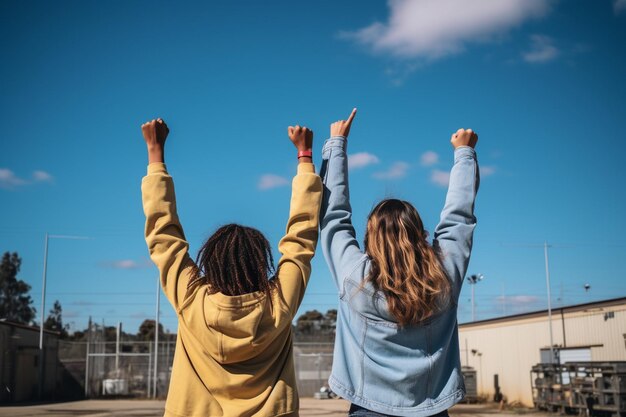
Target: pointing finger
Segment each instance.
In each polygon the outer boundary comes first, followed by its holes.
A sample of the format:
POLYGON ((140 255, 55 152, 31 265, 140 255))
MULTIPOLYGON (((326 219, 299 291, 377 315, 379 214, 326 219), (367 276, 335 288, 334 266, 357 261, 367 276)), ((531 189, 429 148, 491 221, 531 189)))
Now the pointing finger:
POLYGON ((354 108, 351 113, 347 121, 347 122, 349 125, 351 124, 353 120, 356 115, 357 110, 358 109, 354 108))

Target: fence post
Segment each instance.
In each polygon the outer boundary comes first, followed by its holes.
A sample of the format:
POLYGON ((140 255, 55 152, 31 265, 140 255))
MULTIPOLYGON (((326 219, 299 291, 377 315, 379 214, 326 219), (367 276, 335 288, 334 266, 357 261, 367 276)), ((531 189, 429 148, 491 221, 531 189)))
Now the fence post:
POLYGON ((91 316, 89 316, 86 349, 85 372, 85 382, 84 391, 85 397, 89 397, 89 357, 90 345, 91 333, 92 323, 91 316))
POLYGON ((122 324, 123 323, 119 322, 118 323, 116 334, 116 351, 115 360, 116 378, 120 378, 119 363, 120 341, 121 334, 122 324))
POLYGON ((146 394, 146 398, 150 398, 150 394, 152 383, 151 384, 152 358, 153 353, 152 344, 148 342, 149 350, 149 359, 148 370, 147 375, 148 375, 147 379, 146 394))

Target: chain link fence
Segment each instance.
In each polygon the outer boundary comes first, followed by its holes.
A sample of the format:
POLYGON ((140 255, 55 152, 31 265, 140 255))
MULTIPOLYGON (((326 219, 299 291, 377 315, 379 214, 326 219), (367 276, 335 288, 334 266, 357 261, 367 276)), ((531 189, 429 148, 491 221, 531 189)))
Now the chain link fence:
POLYGON ((118 342, 76 342, 60 341, 59 346, 59 358, 65 369, 75 383, 80 385, 86 398, 96 398, 110 396, 146 398, 155 397, 166 397, 168 388, 175 347, 175 340, 159 342, 157 355, 154 342, 128 341, 118 342))
MULTIPOLYGON (((159 342, 155 373, 155 342, 123 341, 119 343, 96 340, 91 342, 79 342, 59 341, 59 360, 63 364, 69 381, 76 387, 83 390, 85 397, 90 398, 110 397, 163 398, 167 395, 175 347, 175 340, 159 342)), ((311 397, 327 384, 332 364, 333 342, 294 342, 294 358, 297 382, 300 396, 311 397)))
POLYGON ((324 342, 318 343, 312 342, 294 343, 294 358, 297 382, 299 395, 303 397, 311 397, 320 392, 321 387, 327 387, 327 382, 331 372, 333 357, 333 343, 324 342))

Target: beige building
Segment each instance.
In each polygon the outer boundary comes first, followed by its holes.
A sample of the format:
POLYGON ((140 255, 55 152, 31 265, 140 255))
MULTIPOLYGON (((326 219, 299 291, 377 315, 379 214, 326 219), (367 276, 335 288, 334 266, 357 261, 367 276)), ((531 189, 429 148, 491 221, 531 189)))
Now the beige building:
MULTIPOLYGON (((491 401, 495 393, 494 376, 498 375, 500 390, 509 402, 520 402, 527 406, 533 406, 530 371, 533 365, 542 362, 548 362, 550 357, 550 335, 548 321, 548 310, 462 324, 459 327, 459 333, 462 364, 474 367, 477 372, 477 382, 479 395, 487 395, 491 401)), ((626 297, 615 299, 552 309, 552 333, 555 355, 561 363, 572 361, 626 361, 626 297)))

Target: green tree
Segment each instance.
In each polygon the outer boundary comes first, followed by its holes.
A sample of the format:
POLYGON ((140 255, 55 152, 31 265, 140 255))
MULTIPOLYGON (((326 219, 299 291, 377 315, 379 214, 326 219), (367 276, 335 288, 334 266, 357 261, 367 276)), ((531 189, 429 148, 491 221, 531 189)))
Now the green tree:
POLYGON ((337 310, 335 309, 328 309, 324 316, 324 320, 322 326, 322 331, 326 333, 333 333, 335 332, 337 317, 337 310))
MULTIPOLYGON (((140 340, 147 341, 153 341, 155 335, 154 330, 155 332, 155 320, 147 319, 142 322, 139 328, 138 337, 140 340)), ((163 337, 164 333, 163 327, 161 323, 159 323, 159 339, 164 341, 163 337)))
POLYGON ((61 339, 65 339, 68 337, 68 333, 69 325, 64 325, 62 318, 62 307, 59 301, 57 299, 54 303, 53 308, 49 310, 49 314, 44 324, 44 328, 50 330, 55 331, 60 333, 61 339))
POLYGON ((0 263, 0 319, 4 319, 8 321, 25 324, 31 324, 35 317, 36 311, 32 305, 33 302, 29 294, 31 286, 17 278, 21 265, 21 259, 17 253, 13 253, 5 252, 0 263))
POLYGON ((328 321, 333 322, 337 320, 337 310, 335 309, 329 309, 325 314, 325 319, 328 321))
POLYGON ((297 321, 296 326, 297 331, 304 334, 309 334, 316 330, 320 330, 324 316, 322 313, 316 310, 311 310, 313 311, 308 311, 298 317, 297 321))

